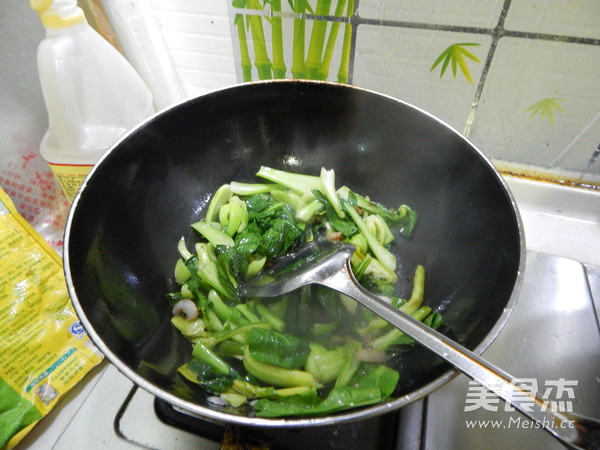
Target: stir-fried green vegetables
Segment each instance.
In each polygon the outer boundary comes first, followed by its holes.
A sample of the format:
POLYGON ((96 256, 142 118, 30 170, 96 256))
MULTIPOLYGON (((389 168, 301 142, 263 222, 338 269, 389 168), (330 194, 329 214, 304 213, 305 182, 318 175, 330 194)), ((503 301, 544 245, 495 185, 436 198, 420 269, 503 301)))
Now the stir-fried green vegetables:
POLYGON ((411 339, 346 296, 321 286, 306 286, 292 293, 271 299, 239 298, 236 287, 272 264, 274 260, 293 251, 306 242, 322 239, 349 241, 357 248, 350 262, 355 276, 364 287, 388 300, 406 313, 437 329, 442 319, 423 303, 425 272, 421 265, 415 268, 411 298, 406 300, 396 297, 396 259, 390 248, 395 237, 410 238, 418 215, 407 205, 389 209, 345 187, 336 189, 334 170, 322 169, 319 176, 304 175, 261 167, 257 174, 264 183, 230 183, 219 188, 212 197, 203 220, 191 225, 200 237, 191 251, 182 238, 177 247, 181 256, 175 266, 175 279, 181 290, 168 296, 173 306, 172 324, 192 343, 192 359, 178 370, 181 375, 234 407, 251 402, 256 416, 269 417, 319 415, 377 403, 392 395, 401 375, 394 369, 385 365, 388 355, 411 343, 411 339))

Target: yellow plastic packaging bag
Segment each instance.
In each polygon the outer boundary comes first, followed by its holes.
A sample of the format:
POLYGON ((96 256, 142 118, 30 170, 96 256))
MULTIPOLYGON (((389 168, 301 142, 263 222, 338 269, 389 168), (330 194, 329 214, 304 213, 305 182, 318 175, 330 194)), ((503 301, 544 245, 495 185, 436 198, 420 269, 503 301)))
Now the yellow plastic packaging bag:
POLYGON ((82 327, 72 305, 66 287, 61 258, 46 242, 19 214, 7 194, 0 188, 0 448, 9 449, 15 446, 35 424, 47 414, 67 392, 77 384, 91 369, 102 361, 102 356, 92 343, 82 327))

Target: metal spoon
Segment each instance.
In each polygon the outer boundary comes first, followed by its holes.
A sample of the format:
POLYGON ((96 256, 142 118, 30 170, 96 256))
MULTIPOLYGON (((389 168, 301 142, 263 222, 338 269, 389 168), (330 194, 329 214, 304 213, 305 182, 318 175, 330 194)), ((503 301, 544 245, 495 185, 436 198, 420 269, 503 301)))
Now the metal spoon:
POLYGON ((553 410, 550 404, 537 395, 513 382, 514 377, 438 332, 407 315, 366 290, 355 280, 349 261, 355 250, 354 246, 344 243, 325 241, 318 241, 310 244, 276 264, 273 268, 239 287, 238 291, 241 296, 256 297, 271 297, 287 293, 307 284, 321 284, 349 296, 441 357, 514 407, 568 447, 572 448, 593 449, 600 449, 600 421, 570 412, 566 413, 553 410))

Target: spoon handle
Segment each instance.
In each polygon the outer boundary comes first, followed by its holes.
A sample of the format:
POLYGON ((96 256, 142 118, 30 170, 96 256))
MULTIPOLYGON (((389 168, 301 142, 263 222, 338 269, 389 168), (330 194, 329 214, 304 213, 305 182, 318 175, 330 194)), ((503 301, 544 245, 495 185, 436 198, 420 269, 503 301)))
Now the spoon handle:
POLYGON ((424 346, 437 354, 467 375, 510 404, 564 444, 571 448, 600 449, 600 423, 595 419, 588 418, 572 413, 567 413, 554 410, 551 405, 529 389, 525 389, 517 383, 514 377, 433 329, 410 317, 360 286, 356 280, 348 262, 340 270, 332 272, 317 282, 338 291, 352 298, 411 337, 424 346))

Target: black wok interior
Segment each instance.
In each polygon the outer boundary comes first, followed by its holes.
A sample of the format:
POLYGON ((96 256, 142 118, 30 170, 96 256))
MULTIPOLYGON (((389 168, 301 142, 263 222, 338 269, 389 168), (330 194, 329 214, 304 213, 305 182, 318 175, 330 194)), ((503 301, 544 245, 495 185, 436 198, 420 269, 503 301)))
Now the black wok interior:
MULTIPOLYGON (((237 86, 193 99, 154 117, 115 146, 92 174, 70 213, 66 242, 68 280, 76 295, 74 300, 92 337, 100 340, 113 356, 160 389, 200 404, 206 403, 203 394, 180 381, 175 369, 190 358, 190 346, 170 324, 170 308, 164 294, 175 290, 172 272, 178 256, 176 245, 182 235, 190 242, 195 238, 189 225, 200 219, 212 191, 228 181, 254 181, 260 165, 317 175, 322 166, 335 169, 338 187, 344 184, 388 206, 406 203, 419 212, 419 222, 412 240, 400 240, 394 250, 398 256, 400 280, 407 280, 418 263, 426 266, 426 302, 444 316, 446 326, 461 343, 472 349, 482 341, 500 317, 511 296, 519 272, 521 241, 517 217, 509 196, 491 164, 461 136, 432 117, 397 100, 357 88, 321 83, 282 81, 237 86)), ((437 378, 448 366, 435 364, 423 349, 404 364, 415 373, 403 377, 405 393, 437 378)), ((405 294, 410 293, 411 282, 405 281, 405 294)))

